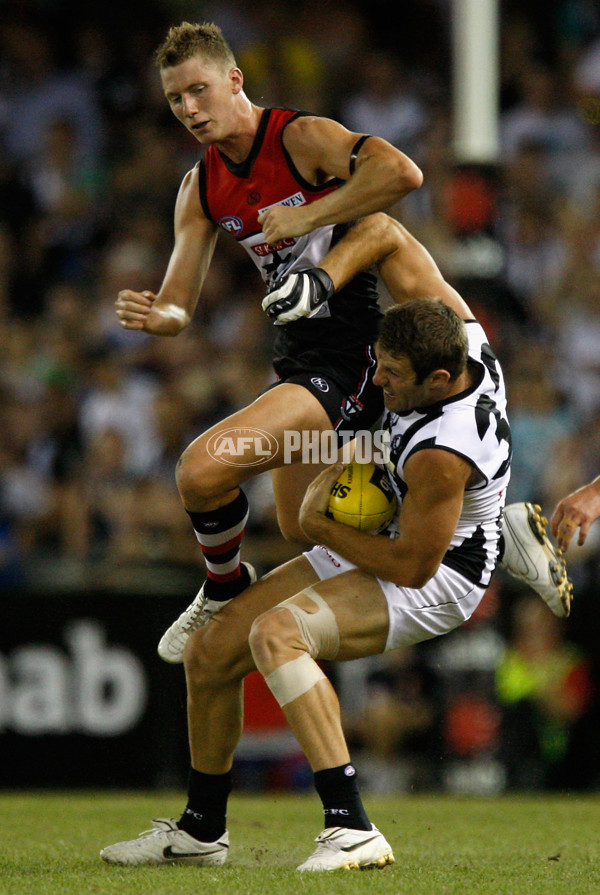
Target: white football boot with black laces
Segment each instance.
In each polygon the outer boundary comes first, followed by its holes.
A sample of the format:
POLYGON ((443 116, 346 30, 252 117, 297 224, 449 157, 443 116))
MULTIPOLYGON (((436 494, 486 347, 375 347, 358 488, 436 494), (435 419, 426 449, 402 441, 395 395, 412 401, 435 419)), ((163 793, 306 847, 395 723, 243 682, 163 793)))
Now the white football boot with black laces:
POLYGON ((318 844, 314 853, 296 869, 299 871, 331 871, 341 869, 353 869, 382 868, 395 861, 391 847, 377 828, 373 824, 371 831, 360 830, 338 827, 326 828, 315 840, 318 844))
POLYGON ((282 284, 273 289, 264 299, 262 303, 262 308, 270 319, 277 325, 287 324, 303 317, 330 316, 328 301, 335 292, 334 284, 328 274, 322 268, 313 268, 302 272, 289 274, 282 284))
POLYGON ((541 596, 554 614, 559 617, 567 617, 570 613, 574 587, 568 577, 566 564, 561 550, 553 545, 547 533, 547 519, 542 514, 541 507, 535 504, 524 502, 510 504, 504 508, 504 521, 502 531, 504 543, 504 551, 499 566, 518 579, 526 583, 541 596))
MULTIPOLYGON (((224 608, 231 600, 218 601, 207 599, 204 595, 205 581, 197 595, 190 605, 168 629, 159 642, 157 650, 160 657, 166 662, 173 664, 182 663, 185 646, 190 635, 205 624, 213 616, 224 608)), ((257 581, 257 574, 253 566, 249 563, 243 561, 242 565, 246 567, 249 577, 248 587, 257 581)))
POLYGON ((152 829, 142 832, 137 839, 120 842, 100 850, 100 857, 107 863, 121 865, 167 864, 189 864, 210 866, 221 865, 227 860, 229 845, 229 837, 227 831, 214 842, 201 842, 179 828, 175 819, 154 819, 152 829))

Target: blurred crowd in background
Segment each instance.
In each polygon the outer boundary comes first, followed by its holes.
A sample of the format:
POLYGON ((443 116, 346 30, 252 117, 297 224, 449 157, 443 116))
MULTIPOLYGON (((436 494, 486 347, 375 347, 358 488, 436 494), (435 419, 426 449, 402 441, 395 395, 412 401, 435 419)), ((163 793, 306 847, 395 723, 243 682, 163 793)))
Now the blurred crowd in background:
MULTIPOLYGON (((600 472, 600 13, 596 0, 502 1, 500 150, 497 165, 464 165, 452 152, 451 0, 407 0, 399 6, 400 24, 390 29, 387 1, 322 3, 157 0, 116 5, 68 0, 2 3, 0 50, 0 588, 9 597, 14 590, 81 588, 92 582, 112 587, 166 587, 186 592, 203 577, 200 554, 175 488, 174 465, 184 446, 214 422, 247 403, 274 379, 270 365, 271 329, 261 312, 262 282, 236 243, 221 237, 194 321, 177 339, 159 339, 121 330, 113 305, 120 288, 158 290, 172 248, 173 208, 181 177, 200 159, 200 145, 172 118, 151 55, 171 23, 211 19, 221 25, 245 74, 247 95, 258 104, 290 106, 337 118, 355 132, 379 134, 411 156, 424 171, 424 186, 392 211, 425 245, 483 322, 506 372, 515 455, 508 501, 534 500, 548 515, 559 498, 600 472)), ((589 738, 595 722, 599 529, 568 555, 576 596, 571 620, 556 621, 544 606, 499 573, 477 617, 459 633, 419 649, 336 672, 354 744, 365 751, 383 791, 399 785, 399 755, 407 760, 403 778, 409 786, 429 748, 441 738, 463 765, 445 767, 455 789, 477 787, 475 769, 481 765, 481 788, 598 785, 598 736, 589 738), (460 776, 466 759, 472 764, 468 779, 460 776)), ((296 551, 278 534, 268 473, 246 486, 251 508, 247 553, 263 572, 296 551)))

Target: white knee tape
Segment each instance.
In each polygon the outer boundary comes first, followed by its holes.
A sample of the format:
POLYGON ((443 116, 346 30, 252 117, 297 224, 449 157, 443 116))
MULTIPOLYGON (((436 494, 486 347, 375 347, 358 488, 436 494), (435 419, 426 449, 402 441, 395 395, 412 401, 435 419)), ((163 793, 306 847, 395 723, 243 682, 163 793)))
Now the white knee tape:
POLYGON ((329 659, 335 659, 339 650, 340 641, 338 624, 334 614, 325 600, 311 587, 307 587, 297 595, 286 600, 279 604, 277 608, 285 608, 292 613, 312 658, 329 659), (317 605, 316 611, 310 612, 295 601, 304 595, 317 605))
POLYGON ((300 657, 282 665, 265 678, 266 683, 280 706, 283 707, 305 693, 321 680, 327 678, 316 663, 307 653, 303 653, 300 657))

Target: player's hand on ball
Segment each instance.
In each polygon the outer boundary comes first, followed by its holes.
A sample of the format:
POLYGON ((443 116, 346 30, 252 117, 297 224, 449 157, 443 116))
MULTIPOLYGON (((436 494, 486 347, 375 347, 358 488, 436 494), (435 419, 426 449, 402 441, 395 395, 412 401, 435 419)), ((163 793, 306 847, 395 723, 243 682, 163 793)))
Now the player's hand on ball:
POLYGON ((299 512, 299 522, 301 527, 309 537, 318 540, 319 532, 328 511, 331 490, 344 468, 344 464, 336 463, 320 472, 308 487, 299 512))

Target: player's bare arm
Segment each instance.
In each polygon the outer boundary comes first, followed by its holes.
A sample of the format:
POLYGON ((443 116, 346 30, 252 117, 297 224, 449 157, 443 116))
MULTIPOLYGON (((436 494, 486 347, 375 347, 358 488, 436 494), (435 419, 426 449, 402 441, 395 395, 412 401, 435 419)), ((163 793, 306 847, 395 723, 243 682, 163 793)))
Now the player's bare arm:
POLYGON ((340 124, 330 119, 305 116, 294 120, 287 127, 284 134, 284 144, 301 175, 315 185, 322 184, 335 177, 347 181, 341 188, 311 204, 294 208, 275 205, 260 216, 259 220, 268 243, 274 244, 284 237, 299 237, 323 225, 349 222, 368 214, 390 207, 422 183, 422 171, 405 155, 380 137, 370 136, 361 146, 356 156, 354 173, 349 172, 351 155, 361 135, 348 130, 340 124))
MULTIPOLYGON (((392 299, 397 305, 414 298, 437 298, 450 307, 464 320, 473 319, 474 315, 457 291, 445 280, 433 258, 421 243, 417 240, 395 219, 380 211, 359 221, 333 246, 318 266, 330 279, 333 289, 339 290, 361 271, 377 266, 392 299)), ((281 299, 289 301, 289 287, 286 295, 284 286, 283 294, 280 289, 270 293, 263 302, 263 310, 278 323, 286 323, 306 313, 300 302, 289 310, 280 311, 281 299)))
POLYGON ((398 303, 418 298, 437 298, 453 309, 462 320, 473 319, 473 313, 457 291, 446 281, 433 258, 425 247, 398 221, 388 218, 395 237, 395 245, 391 252, 379 260, 379 272, 394 301, 398 303))
POLYGON ((472 466, 462 458, 445 450, 426 449, 416 453, 405 465, 404 472, 408 489, 401 506, 399 520, 400 536, 395 540, 362 532, 326 517, 330 490, 342 468, 338 463, 323 471, 309 486, 300 511, 300 524, 309 538, 316 543, 321 543, 345 557, 364 572, 406 587, 422 587, 436 572, 449 546, 460 516, 465 489, 473 472, 472 466))
POLYGON ((382 278, 393 300, 398 303, 417 298, 438 298, 453 309, 463 319, 473 319, 473 313, 459 294, 444 278, 435 261, 425 247, 398 221, 383 213, 377 213, 369 216, 358 222, 348 232, 327 254, 320 265, 330 276, 337 290, 341 288, 361 271, 377 265, 382 278))
POLYGON ((161 288, 157 295, 149 291, 139 293, 132 290, 121 291, 116 302, 116 312, 123 327, 163 336, 175 336, 189 325, 197 305, 203 283, 213 256, 217 237, 217 230, 204 214, 199 200, 198 179, 198 170, 196 166, 184 177, 179 191, 175 209, 175 243, 161 288))

